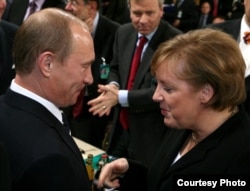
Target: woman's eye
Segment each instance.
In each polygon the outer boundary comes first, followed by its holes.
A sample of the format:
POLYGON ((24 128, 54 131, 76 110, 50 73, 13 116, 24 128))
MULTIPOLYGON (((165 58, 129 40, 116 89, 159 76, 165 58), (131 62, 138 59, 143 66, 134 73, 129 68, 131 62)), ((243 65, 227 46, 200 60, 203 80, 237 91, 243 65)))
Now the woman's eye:
POLYGON ((165 91, 169 93, 170 93, 174 90, 171 88, 164 88, 165 91))

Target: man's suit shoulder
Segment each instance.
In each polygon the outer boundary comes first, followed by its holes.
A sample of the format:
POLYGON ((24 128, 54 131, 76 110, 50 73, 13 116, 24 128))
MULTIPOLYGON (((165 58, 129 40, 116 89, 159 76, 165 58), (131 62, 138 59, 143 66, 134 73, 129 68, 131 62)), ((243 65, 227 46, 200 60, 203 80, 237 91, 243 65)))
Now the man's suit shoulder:
POLYGON ((234 20, 228 20, 224 22, 220 23, 213 24, 207 25, 207 27, 212 28, 222 28, 233 27, 240 26, 241 22, 241 19, 236 19, 234 20))
POLYGON ((45 0, 44 5, 43 3, 42 9, 50 7, 55 7, 59 8, 64 9, 66 5, 66 1, 62 0, 45 0))
POLYGON ((106 25, 106 26, 115 27, 116 28, 120 26, 120 24, 110 19, 109 19, 106 17, 102 15, 100 15, 100 21, 106 25))
POLYGON ((18 29, 18 26, 10 22, 3 20, 0 21, 0 26, 5 33, 11 35, 15 34, 18 29))
POLYGON ((167 21, 163 20, 161 20, 159 25, 158 30, 159 31, 165 35, 165 36, 169 37, 173 37, 177 35, 182 33, 183 32, 169 24, 167 21))
POLYGON ((221 30, 229 34, 233 34, 233 35, 233 36, 238 35, 238 34, 240 30, 241 23, 241 19, 236 19, 234 20, 229 20, 222 23, 212 24, 207 25, 206 28, 216 29, 221 30), (234 34, 232 33, 236 33, 234 34))
POLYGON ((124 32, 124 33, 128 32, 135 31, 135 29, 133 25, 131 24, 133 23, 128 23, 121 25, 118 30, 120 32, 124 32))

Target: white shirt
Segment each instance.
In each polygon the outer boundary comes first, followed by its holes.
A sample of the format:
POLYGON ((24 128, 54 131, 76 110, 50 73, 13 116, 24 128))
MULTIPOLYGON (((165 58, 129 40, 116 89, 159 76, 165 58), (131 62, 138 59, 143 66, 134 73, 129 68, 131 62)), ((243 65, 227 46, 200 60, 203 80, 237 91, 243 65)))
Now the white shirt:
POLYGON ((93 38, 95 37, 95 33, 96 33, 97 26, 99 19, 99 12, 97 12, 93 22, 93 31, 91 31, 91 34, 93 38))
MULTIPOLYGON (((35 1, 36 5, 36 11, 37 11, 41 10, 43 3, 44 5, 45 0, 37 0, 35 1)), ((24 21, 28 18, 30 10, 30 8, 29 4, 33 1, 35 0, 29 0, 28 6, 26 12, 25 17, 24 15, 24 20, 22 21, 24 21)))
POLYGON ((30 91, 26 89, 15 83, 15 82, 14 78, 11 83, 10 89, 15 92, 22 95, 27 97, 39 103, 45 107, 47 109, 63 124, 62 115, 62 111, 55 105, 51 102, 30 91))
MULTIPOLYGON (((118 101, 121 105, 123 107, 129 107, 128 98, 128 90, 119 90, 118 97, 118 101)), ((143 58, 145 50, 147 49, 148 45, 148 44, 152 38, 156 31, 155 29, 155 31, 146 36, 148 40, 145 44, 142 51, 141 59, 143 58)), ((139 40, 142 35, 143 34, 138 34, 137 47, 139 44, 139 40)))

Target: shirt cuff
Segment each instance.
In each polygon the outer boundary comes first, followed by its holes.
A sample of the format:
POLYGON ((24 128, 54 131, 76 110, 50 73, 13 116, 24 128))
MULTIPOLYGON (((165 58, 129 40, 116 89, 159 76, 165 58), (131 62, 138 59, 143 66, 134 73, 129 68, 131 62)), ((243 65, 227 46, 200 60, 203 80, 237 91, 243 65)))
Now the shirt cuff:
POLYGON ((128 98, 128 90, 119 90, 118 95, 118 100, 121 106, 124 107, 129 107, 128 98))

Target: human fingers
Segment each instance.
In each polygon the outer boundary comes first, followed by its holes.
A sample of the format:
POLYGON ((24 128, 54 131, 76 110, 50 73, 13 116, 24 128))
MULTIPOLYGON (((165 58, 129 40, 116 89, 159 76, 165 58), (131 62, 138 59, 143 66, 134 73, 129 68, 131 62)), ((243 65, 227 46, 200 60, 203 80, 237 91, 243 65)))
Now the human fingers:
POLYGON ((120 186, 119 184, 119 180, 116 178, 119 176, 113 173, 113 169, 112 165, 108 164, 107 164, 102 168, 101 172, 100 176, 99 176, 97 184, 99 188, 105 187, 106 188, 116 188, 120 186))

